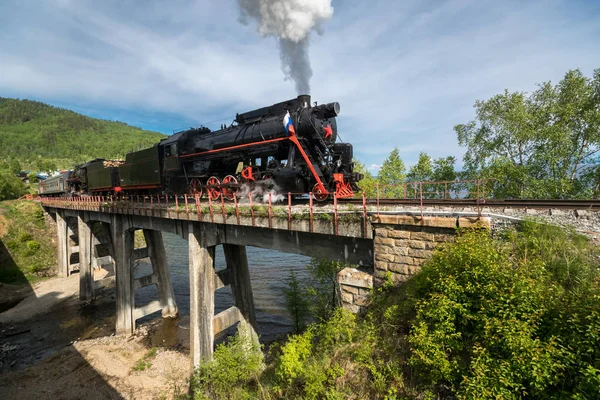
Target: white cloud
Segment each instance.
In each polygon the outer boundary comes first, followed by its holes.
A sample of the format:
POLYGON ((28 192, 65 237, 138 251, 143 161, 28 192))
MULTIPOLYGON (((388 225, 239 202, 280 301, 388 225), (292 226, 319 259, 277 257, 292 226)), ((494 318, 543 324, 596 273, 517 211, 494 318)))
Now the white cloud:
POLYGON ((378 173, 382 166, 377 164, 371 164, 368 168, 369 171, 375 175, 378 174, 378 173))
MULTIPOLYGON (((467 0, 433 2, 384 0, 365 2, 334 2, 335 16, 324 27, 324 36, 312 35, 311 46, 313 99, 320 102, 339 101, 343 110, 337 122, 343 139, 354 144, 356 156, 371 167, 379 165, 396 146, 408 165, 417 161, 419 151, 427 151, 433 158, 449 155, 463 156, 452 127, 473 118, 473 101, 490 97, 504 89, 532 91, 536 82, 560 79, 568 69, 579 68, 587 75, 600 65, 598 20, 600 13, 599 3, 561 0, 523 2, 519 1, 467 0)), ((195 121, 210 121, 295 96, 292 83, 283 81, 275 40, 259 38, 254 28, 240 25, 235 2, 183 1, 166 4, 161 1, 145 1, 142 6, 116 1, 63 1, 17 2, 3 6, 0 15, 0 95, 30 97, 94 109, 120 109, 125 117, 128 109, 148 116, 155 112, 181 116, 182 123, 174 123, 174 129, 195 121)))

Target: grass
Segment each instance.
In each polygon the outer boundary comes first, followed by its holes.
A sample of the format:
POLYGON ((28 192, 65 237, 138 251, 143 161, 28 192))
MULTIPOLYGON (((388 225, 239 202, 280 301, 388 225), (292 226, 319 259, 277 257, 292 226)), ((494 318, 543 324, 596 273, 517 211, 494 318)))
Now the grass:
POLYGON ((151 368, 152 365, 151 360, 156 356, 158 349, 155 347, 153 347, 143 356, 136 363, 131 370, 136 371, 143 371, 147 369, 151 368))
POLYGON ((56 258, 56 253, 53 241, 55 234, 47 228, 43 211, 38 204, 30 201, 5 201, 0 203, 0 241, 2 245, 0 249, 0 283, 23 284, 36 281, 55 274, 56 258))

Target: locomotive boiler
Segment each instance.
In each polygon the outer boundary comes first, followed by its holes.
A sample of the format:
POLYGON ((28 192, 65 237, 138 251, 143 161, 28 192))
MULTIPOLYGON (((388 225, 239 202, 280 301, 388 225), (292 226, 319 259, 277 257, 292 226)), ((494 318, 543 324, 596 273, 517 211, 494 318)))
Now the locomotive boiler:
MULTIPOLYGON (((294 99, 237 115, 233 123, 213 132, 204 127, 179 132, 161 141, 155 150, 146 149, 141 152, 155 152, 154 156, 138 157, 145 161, 131 165, 131 171, 126 171, 132 177, 134 170, 142 168, 149 182, 163 181, 164 188, 173 193, 207 194, 214 200, 222 196, 228 199, 245 184, 249 187, 266 186, 281 192, 302 193, 312 191, 318 200, 323 200, 330 195, 341 197, 351 197, 357 188, 355 183, 363 177, 353 171, 353 150, 351 144, 338 142, 336 118, 340 111, 338 102, 312 106, 310 96, 302 95, 294 99)), ((132 186, 128 180, 123 178, 125 167, 121 167, 122 190, 128 187, 143 187, 146 182, 141 181, 132 186)))

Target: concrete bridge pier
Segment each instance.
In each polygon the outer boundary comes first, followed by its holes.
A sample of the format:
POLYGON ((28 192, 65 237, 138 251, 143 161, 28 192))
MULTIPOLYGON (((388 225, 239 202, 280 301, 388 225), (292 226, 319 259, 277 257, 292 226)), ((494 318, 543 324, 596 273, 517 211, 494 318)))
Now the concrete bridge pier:
POLYGON ((239 310, 239 330, 240 334, 250 335, 249 340, 258 344, 258 327, 255 313, 252 289, 246 251, 246 246, 229 244, 223 244, 224 251, 227 267, 226 271, 229 271, 230 284, 232 287, 233 298, 235 307, 239 310))
MULTIPOLYGON (((151 262, 153 271, 149 277, 152 283, 156 283, 158 289, 161 309, 163 317, 176 317, 178 313, 178 308, 176 303, 172 284, 168 268, 168 264, 161 232, 157 231, 144 229, 143 232, 151 262)), ((141 277, 137 282, 143 286, 145 282, 141 277)))
POLYGON ((218 243, 218 238, 216 234, 198 224, 190 223, 188 233, 190 281, 190 346, 192 366, 196 367, 204 360, 212 359, 215 335, 238 323, 238 328, 240 335, 245 335, 250 342, 258 344, 258 333, 245 245, 223 244, 227 265, 226 269, 216 272, 214 266, 215 248, 218 243), (234 306, 215 315, 214 310, 214 292, 220 288, 231 284, 234 301, 234 306))
POLYGON ((80 300, 87 301, 92 300, 94 293, 94 279, 92 269, 92 258, 96 256, 96 252, 95 249, 97 240, 95 236, 93 235, 90 223, 85 220, 82 215, 78 215, 77 219, 78 225, 79 251, 79 272, 80 284, 79 288, 80 292, 80 300))
POLYGON ((65 278, 69 276, 69 260, 70 256, 69 251, 69 230, 66 219, 65 210, 57 209, 56 212, 57 236, 57 252, 58 272, 58 276, 65 278))
POLYGON ((126 216, 112 215, 111 231, 112 241, 112 249, 115 261, 116 285, 116 333, 128 336, 133 334, 136 320, 160 310, 164 317, 175 317, 178 311, 168 270, 168 267, 161 231, 143 230, 147 243, 147 248, 141 249, 134 249, 134 230, 126 216), (151 285, 156 285, 159 293, 159 299, 138 308, 135 307, 135 290, 151 285), (153 273, 134 279, 133 274, 134 263, 137 258, 145 258, 146 254, 150 257, 153 273))

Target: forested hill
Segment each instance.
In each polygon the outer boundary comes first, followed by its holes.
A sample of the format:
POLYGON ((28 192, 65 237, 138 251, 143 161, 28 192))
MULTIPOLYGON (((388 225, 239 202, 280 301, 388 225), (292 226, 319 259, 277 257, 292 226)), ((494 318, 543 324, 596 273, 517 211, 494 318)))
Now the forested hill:
POLYGON ((63 168, 72 167, 72 164, 95 158, 121 158, 130 151, 152 146, 166 136, 157 132, 147 131, 122 122, 97 119, 35 101, 4 98, 0 97, 0 159, 17 159, 25 167, 35 168, 47 163, 63 168))

